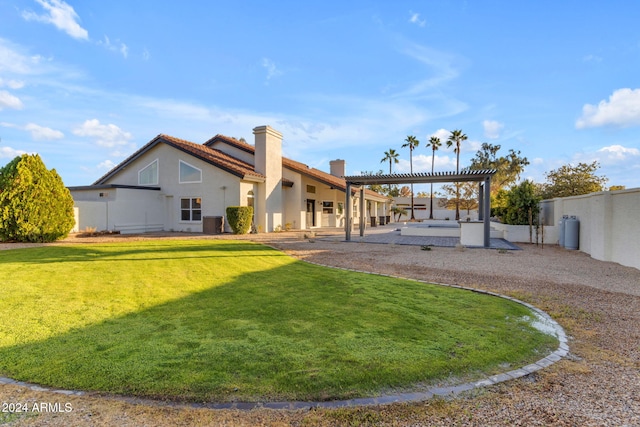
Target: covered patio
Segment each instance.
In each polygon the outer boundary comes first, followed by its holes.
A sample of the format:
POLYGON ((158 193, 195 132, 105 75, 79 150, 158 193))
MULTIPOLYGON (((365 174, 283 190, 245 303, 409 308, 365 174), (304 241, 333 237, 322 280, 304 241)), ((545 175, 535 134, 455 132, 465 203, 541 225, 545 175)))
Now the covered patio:
POLYGON ((490 189, 491 177, 497 172, 494 170, 464 170, 458 173, 454 172, 423 173, 413 174, 395 174, 348 176, 344 178, 346 182, 345 203, 346 214, 345 233, 345 239, 350 242, 353 224, 352 213, 352 187, 359 187, 360 195, 359 199, 361 204, 360 209, 359 231, 360 237, 364 237, 365 233, 364 202, 365 185, 406 184, 450 183, 463 182, 478 182, 479 187, 478 214, 478 220, 482 222, 483 230, 483 245, 486 249, 491 247, 490 228, 490 214, 491 210, 490 189))

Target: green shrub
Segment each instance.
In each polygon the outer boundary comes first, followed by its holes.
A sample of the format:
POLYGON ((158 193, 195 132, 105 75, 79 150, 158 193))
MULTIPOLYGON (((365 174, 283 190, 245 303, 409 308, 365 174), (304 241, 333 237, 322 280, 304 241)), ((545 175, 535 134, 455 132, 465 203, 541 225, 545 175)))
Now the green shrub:
POLYGON ((39 242, 50 242, 66 237, 74 225, 74 202, 70 193, 55 170, 47 170, 39 155, 25 154, 16 158, 0 169, 0 241, 39 242))
POLYGON ((247 206, 231 206, 226 208, 227 220, 229 225, 232 229, 234 234, 246 234, 250 229, 252 221, 253 215, 253 207, 247 206))
POLYGON ((537 222, 537 217, 539 210, 539 203, 541 198, 538 193, 535 186, 531 181, 525 180, 518 185, 513 187, 508 191, 499 194, 500 202, 502 206, 494 210, 505 224, 516 225, 531 225, 537 222))

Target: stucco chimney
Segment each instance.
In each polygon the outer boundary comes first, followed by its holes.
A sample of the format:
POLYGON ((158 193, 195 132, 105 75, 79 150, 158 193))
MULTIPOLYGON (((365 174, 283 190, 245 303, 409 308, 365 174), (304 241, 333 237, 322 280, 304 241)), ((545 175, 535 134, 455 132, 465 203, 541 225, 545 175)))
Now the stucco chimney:
POLYGON ((346 164, 345 160, 339 159, 334 160, 330 161, 330 174, 337 177, 342 178, 345 176, 345 172, 346 164))
POLYGON ((266 232, 271 232, 278 226, 283 227, 282 221, 283 217, 282 172, 282 134, 269 126, 260 126, 253 129, 255 140, 255 171, 266 176, 265 182, 258 185, 258 192, 255 196, 255 215, 256 225, 266 232))

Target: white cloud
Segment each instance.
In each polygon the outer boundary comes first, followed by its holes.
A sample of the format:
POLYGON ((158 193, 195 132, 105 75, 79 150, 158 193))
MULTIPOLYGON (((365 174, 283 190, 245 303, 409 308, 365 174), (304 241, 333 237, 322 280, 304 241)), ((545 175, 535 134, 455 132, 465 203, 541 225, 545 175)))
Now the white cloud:
POLYGON ((424 27, 426 23, 426 20, 420 19, 420 15, 419 13, 415 13, 410 11, 410 15, 411 15, 408 22, 415 24, 421 27, 424 27))
POLYGON ((4 108, 10 108, 19 110, 23 108, 23 105, 19 98, 18 98, 6 91, 2 90, 0 93, 0 111, 4 108))
POLYGON ((504 124, 496 121, 488 120, 484 120, 483 123, 484 133, 485 137, 492 139, 496 139, 500 137, 500 133, 504 126, 504 124))
POLYGON ((97 42, 97 44, 104 47, 108 50, 114 52, 118 52, 124 56, 125 60, 128 56, 128 46, 117 39, 114 44, 112 43, 108 36, 105 35, 103 40, 97 42))
POLYGON ((269 80, 275 77, 277 77, 283 74, 281 70, 278 69, 275 63, 271 60, 267 58, 263 58, 261 61, 261 66, 265 68, 267 71, 267 80, 269 80))
POLYGON ((49 14, 38 15, 37 13, 29 11, 23 11, 22 16, 28 21, 32 20, 40 22, 52 24, 58 29, 63 31, 73 38, 88 40, 88 31, 81 27, 77 21, 79 18, 73 7, 61 0, 36 0, 49 14))
POLYGON ((17 150, 10 147, 0 147, 0 158, 7 158, 12 159, 23 154, 26 154, 26 152, 21 150, 17 150))
MULTIPOLYGON (((17 45, 5 39, 0 38, 0 72, 6 76, 7 74, 28 75, 41 75, 55 70, 49 63, 52 59, 37 55, 33 55, 26 53, 27 49, 19 45, 17 45)), ((23 82, 16 80, 3 81, 5 85, 12 89, 19 89, 25 86, 23 82)))
POLYGON ((101 146, 110 148, 127 145, 132 137, 130 133, 122 130, 117 126, 113 124, 104 125, 100 123, 98 119, 93 119, 91 120, 86 120, 82 125, 77 127, 72 131, 75 135, 94 138, 97 144, 101 146))
POLYGON ((630 158, 636 157, 640 157, 640 150, 636 148, 628 148, 621 145, 612 145, 610 146, 604 147, 598 150, 597 153, 600 153, 603 162, 611 162, 624 161, 630 158))
POLYGON ((144 61, 148 61, 151 57, 151 55, 149 51, 146 48, 143 50, 142 57, 144 61))
POLYGON ((622 127, 636 126, 640 125, 640 89, 623 88, 613 92, 608 101, 604 100, 600 101, 598 105, 587 104, 583 106, 583 114, 576 122, 576 128, 581 129, 591 127, 596 127, 609 125, 613 126, 622 127))
POLYGON ((105 160, 97 165, 97 168, 101 170, 109 170, 113 169, 116 165, 117 164, 110 160, 105 160))
POLYGON ((23 128, 30 132, 33 139, 37 141, 45 140, 49 140, 62 139, 64 136, 63 132, 46 127, 41 126, 33 123, 29 123, 23 128))
POLYGON ((462 61, 459 57, 446 53, 409 41, 399 38, 401 45, 399 48, 400 52, 416 60, 429 69, 428 77, 418 82, 405 91, 396 95, 409 96, 423 95, 431 89, 439 87, 458 77, 460 73, 456 62, 462 61))
POLYGON ((6 86, 10 88, 15 90, 24 87, 24 82, 15 80, 5 80, 1 78, 0 79, 0 87, 2 87, 6 86))
MULTIPOLYGON (((421 173, 430 172, 432 159, 431 151, 427 154, 416 154, 414 150, 413 159, 413 169, 414 173, 421 173)), ((456 160, 455 155, 451 157, 447 155, 440 155, 436 154, 434 158, 434 171, 446 171, 455 170, 456 164, 456 160)), ((399 163, 394 166, 394 171, 401 173, 409 173, 411 169, 407 149, 405 149, 406 159, 399 159, 399 163)))
POLYGON ((441 144, 446 144, 446 141, 449 137, 451 133, 450 131, 445 129, 441 128, 432 134, 427 137, 429 138, 433 136, 434 136, 440 139, 441 144))
POLYGON ((10 128, 22 130, 30 132, 33 139, 37 141, 46 140, 52 140, 64 138, 64 134, 60 131, 45 127, 32 123, 30 123, 25 126, 20 126, 12 123, 4 122, 0 122, 0 126, 10 128))

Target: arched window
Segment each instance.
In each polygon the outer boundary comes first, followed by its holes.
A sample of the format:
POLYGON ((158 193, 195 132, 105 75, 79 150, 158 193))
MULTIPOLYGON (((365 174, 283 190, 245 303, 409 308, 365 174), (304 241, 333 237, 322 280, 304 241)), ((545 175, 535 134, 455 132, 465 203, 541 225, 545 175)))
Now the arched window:
POLYGON ((247 194, 247 206, 254 207, 254 193, 251 189, 247 194))

